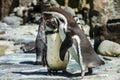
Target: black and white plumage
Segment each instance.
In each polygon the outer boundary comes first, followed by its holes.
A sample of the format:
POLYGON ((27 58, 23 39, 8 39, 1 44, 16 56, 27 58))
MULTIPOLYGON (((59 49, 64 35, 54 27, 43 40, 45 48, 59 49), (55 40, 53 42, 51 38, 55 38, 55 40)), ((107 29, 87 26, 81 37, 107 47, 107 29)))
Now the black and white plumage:
POLYGON ((38 29, 38 32, 35 43, 36 57, 36 64, 42 64, 44 66, 47 64, 46 61, 47 45, 46 42, 45 27, 44 28, 45 24, 45 21, 43 17, 41 17, 41 21, 38 29))
MULTIPOLYGON (((88 67, 88 73, 92 73, 92 68, 101 65, 105 63, 98 57, 98 56, 93 49, 89 41, 85 35, 78 26, 78 25, 72 16, 71 16, 63 10, 61 8, 57 8, 51 7, 53 8, 47 8, 47 10, 43 12, 44 19, 43 19, 41 24, 40 24, 41 26, 43 22, 44 24, 43 23, 45 34, 47 37, 45 45, 37 49, 41 49, 41 50, 45 48, 45 56, 41 56, 42 63, 47 63, 48 68, 49 69, 47 70, 51 72, 51 70, 55 71, 60 70, 65 71, 68 63, 69 57, 68 51, 70 52, 72 56, 76 61, 79 65, 81 69, 81 73, 82 77, 85 75, 85 71, 88 67)), ((38 44, 39 46, 41 45, 39 44, 38 44)), ((38 40, 39 42, 39 37, 38 40)), ((42 55, 44 55, 43 53, 42 55)))
POLYGON ((61 18, 62 18, 65 20, 67 19, 67 24, 63 26, 59 27, 59 32, 61 29, 60 35, 64 34, 62 41, 63 41, 60 48, 60 58, 63 62, 67 51, 69 51, 72 55, 72 56, 80 66, 81 70, 81 72, 82 78, 85 74, 85 71, 88 67, 88 72, 91 73, 92 73, 92 68, 100 65, 104 64, 104 63, 95 52, 92 47, 89 41, 85 35, 78 26, 78 25, 74 19, 73 17, 68 14, 63 10, 59 8, 50 8, 46 11, 49 11, 46 13, 49 13, 56 17, 61 18), (63 18, 67 18, 65 19, 63 18))
POLYGON ((59 17, 51 15, 51 13, 45 12, 43 12, 42 15, 40 26, 38 32, 38 34, 36 40, 36 53, 37 55, 36 62, 38 62, 44 65, 47 65, 48 68, 48 72, 54 71, 63 70, 61 71, 66 72, 66 68, 69 60, 69 56, 68 52, 66 52, 65 57, 64 61, 63 59, 62 61, 59 56, 60 52, 59 54, 61 43, 62 45, 62 39, 66 37, 62 37, 66 35, 64 34, 59 34, 60 32, 59 27, 64 26, 65 23, 66 25, 67 21, 65 17, 64 18, 63 20, 62 18, 60 19, 59 17))
MULTIPOLYGON (((49 72, 54 71, 63 70, 61 71, 66 71, 67 63, 68 65, 69 57, 68 52, 66 52, 65 57, 64 61, 63 59, 62 61, 59 56, 60 47, 62 43, 62 38, 60 37, 59 30, 58 30, 60 25, 65 23, 60 23, 61 21, 55 17, 56 18, 52 18, 48 19, 49 20, 45 23, 47 24, 46 27, 46 32, 49 31, 47 32, 53 31, 53 33, 47 34, 47 53, 46 57, 48 69, 49 72)), ((47 12, 45 13, 44 11, 44 14, 49 14, 47 12)))

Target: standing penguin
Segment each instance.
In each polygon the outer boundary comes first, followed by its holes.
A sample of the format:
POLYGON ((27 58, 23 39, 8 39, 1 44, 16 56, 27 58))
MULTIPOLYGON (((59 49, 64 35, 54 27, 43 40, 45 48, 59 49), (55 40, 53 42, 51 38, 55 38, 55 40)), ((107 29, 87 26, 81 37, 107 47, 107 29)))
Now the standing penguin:
POLYGON ((88 67, 88 73, 91 74, 92 72, 92 68, 100 65, 104 64, 104 60, 103 62, 95 52, 86 36, 85 35, 80 29, 78 26, 78 25, 75 21, 73 17, 68 14, 63 10, 59 8, 50 8, 46 11, 49 11, 47 12, 55 16, 56 17, 65 19, 64 18, 68 19, 67 20, 67 24, 63 25, 65 26, 60 26, 59 29, 61 38, 62 36, 62 41, 63 41, 60 48, 60 58, 63 62, 65 60, 65 56, 67 51, 69 50, 69 51, 72 55, 72 56, 80 66, 81 70, 81 72, 82 78, 85 74, 85 71, 88 67))
POLYGON ((48 42, 46 40, 45 29, 44 25, 45 27, 45 21, 43 17, 41 17, 40 20, 41 21, 39 25, 38 31, 35 43, 36 56, 36 60, 35 64, 39 65, 38 64, 45 66, 46 64, 46 60, 47 46, 46 42, 48 42))
MULTIPOLYGON (((52 70, 54 73, 54 71, 63 70, 61 71, 66 72, 66 68, 69 60, 69 55, 67 51, 66 52, 64 59, 65 60, 61 60, 59 54, 60 54, 59 50, 60 52, 60 47, 62 43, 62 37, 60 37, 59 31, 59 27, 62 26, 64 26, 64 23, 65 25, 67 20, 65 19, 67 18, 61 19, 53 14, 45 12, 43 12, 43 14, 42 14, 44 19, 42 20, 41 20, 44 26, 44 28, 46 39, 46 47, 42 46, 44 47, 38 47, 38 50, 42 50, 41 48, 45 49, 43 48, 45 48, 46 53, 43 53, 42 51, 42 55, 46 54, 44 55, 46 56, 41 56, 42 62, 43 63, 45 63, 46 64, 48 69, 48 73, 51 74, 52 70)), ((38 42, 37 40, 37 43, 41 40, 38 38, 37 38, 38 42)), ((39 46, 42 44, 38 44, 36 44, 39 46)))

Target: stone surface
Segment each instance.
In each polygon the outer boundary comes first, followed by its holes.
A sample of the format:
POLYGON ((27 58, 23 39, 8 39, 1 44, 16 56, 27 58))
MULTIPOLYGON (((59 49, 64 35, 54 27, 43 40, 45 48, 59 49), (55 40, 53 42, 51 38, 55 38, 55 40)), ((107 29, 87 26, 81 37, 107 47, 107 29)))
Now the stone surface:
MULTIPOLYGON (((72 74, 69 76, 66 75, 61 73, 62 72, 56 73, 53 74, 55 75, 47 75, 47 68, 39 65, 34 65, 35 58, 35 54, 32 54, 28 53, 30 54, 18 53, 14 53, 16 54, 11 54, 3 56, 0 57, 0 80, 39 80, 37 79, 42 80, 80 80, 81 78, 80 74, 79 76, 80 70, 80 69, 78 65, 74 60, 70 59, 70 61, 67 68, 67 71, 71 72, 72 74)), ((107 63, 105 65, 98 67, 94 68, 93 71, 93 75, 89 75, 85 76, 83 80, 110 80, 108 79, 113 80, 119 80, 120 78, 120 59, 118 58, 108 57, 107 58, 112 60, 110 61, 106 61, 108 60, 104 61, 107 63)))
POLYGON ((15 28, 19 26, 20 26, 20 23, 21 25, 23 21, 22 18, 15 16, 7 16, 3 18, 2 21, 3 22, 12 27, 15 28))
POLYGON ((114 56, 112 57, 116 56, 119 56, 120 54, 120 44, 117 43, 112 41, 106 40, 105 40, 101 42, 98 48, 98 52, 102 55, 109 56, 114 56))
POLYGON ((25 43, 31 41, 35 41, 37 33, 38 25, 33 25, 35 24, 31 25, 27 25, 19 26, 17 28, 13 28, 7 27, 5 31, 5 34, 1 35, 0 36, 0 37, 5 39, 6 40, 14 41, 20 43, 25 43))
MULTIPOLYGON (((0 26, 0 55, 9 54, 13 53, 20 52, 20 47, 24 45, 23 44, 30 42, 35 42, 36 37, 37 33, 38 25, 31 24, 31 25, 18 26, 17 28, 14 28, 9 25, 9 26, 6 25, 0 26)), ((0 23, 3 24, 5 23, 0 23)))
MULTIPOLYGON (((9 46, 14 49, 17 48, 16 50, 17 51, 10 50, 11 54, 5 54, 5 55, 0 57, 0 80, 39 80, 59 80, 80 80, 81 76, 80 75, 80 68, 77 63, 73 60, 70 60, 69 65, 68 63, 67 71, 71 72, 72 73, 71 75, 67 75, 63 74, 60 72, 53 75, 52 76, 48 75, 47 74, 47 68, 39 65, 34 65, 35 60, 36 58, 35 54, 31 54, 31 53, 26 54, 20 51, 19 48, 21 44, 19 43, 26 43, 30 41, 34 41, 36 37, 38 25, 28 25, 24 26, 19 26, 18 28, 10 29, 8 28, 10 27, 5 27, 7 28, 2 30, 6 32, 2 34, 0 34, 0 38, 3 37, 4 37, 5 40, 12 40, 7 42, 5 41, 0 42, 0 45, 5 45, 9 46), (17 47, 16 46, 17 44, 17 47)), ((120 60, 119 58, 108 57, 109 60, 109 58, 112 60, 110 61, 106 61, 106 64, 102 66, 97 67, 93 69, 93 75, 89 75, 85 76, 83 80, 109 80, 107 79, 114 80, 119 80, 120 78, 120 60)), ((93 46, 94 41, 91 41, 91 42, 93 46)), ((8 51, 7 51, 5 52, 10 52, 8 51)))

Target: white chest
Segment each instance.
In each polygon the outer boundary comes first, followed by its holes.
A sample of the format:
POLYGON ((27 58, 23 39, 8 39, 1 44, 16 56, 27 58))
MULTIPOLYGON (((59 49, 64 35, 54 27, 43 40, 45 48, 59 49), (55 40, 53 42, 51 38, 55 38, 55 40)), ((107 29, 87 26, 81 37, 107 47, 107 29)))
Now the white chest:
POLYGON ((62 41, 60 38, 60 35, 58 33, 54 33, 54 34, 47 35, 47 60, 49 67, 49 68, 56 69, 61 69, 66 68, 68 61, 68 56, 69 58, 68 53, 66 54, 65 59, 64 61, 61 61, 59 55, 59 51, 62 41))

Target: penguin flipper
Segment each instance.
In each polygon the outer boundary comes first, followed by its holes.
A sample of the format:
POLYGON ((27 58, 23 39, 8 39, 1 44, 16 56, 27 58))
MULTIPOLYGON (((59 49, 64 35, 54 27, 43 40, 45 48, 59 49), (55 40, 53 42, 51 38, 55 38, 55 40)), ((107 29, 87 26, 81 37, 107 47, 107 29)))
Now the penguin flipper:
POLYGON ((72 45, 72 40, 70 36, 69 37, 67 33, 66 32, 66 37, 62 43, 60 49, 59 53, 60 52, 59 56, 60 54, 60 58, 63 62, 64 60, 64 58, 67 51, 72 45))

